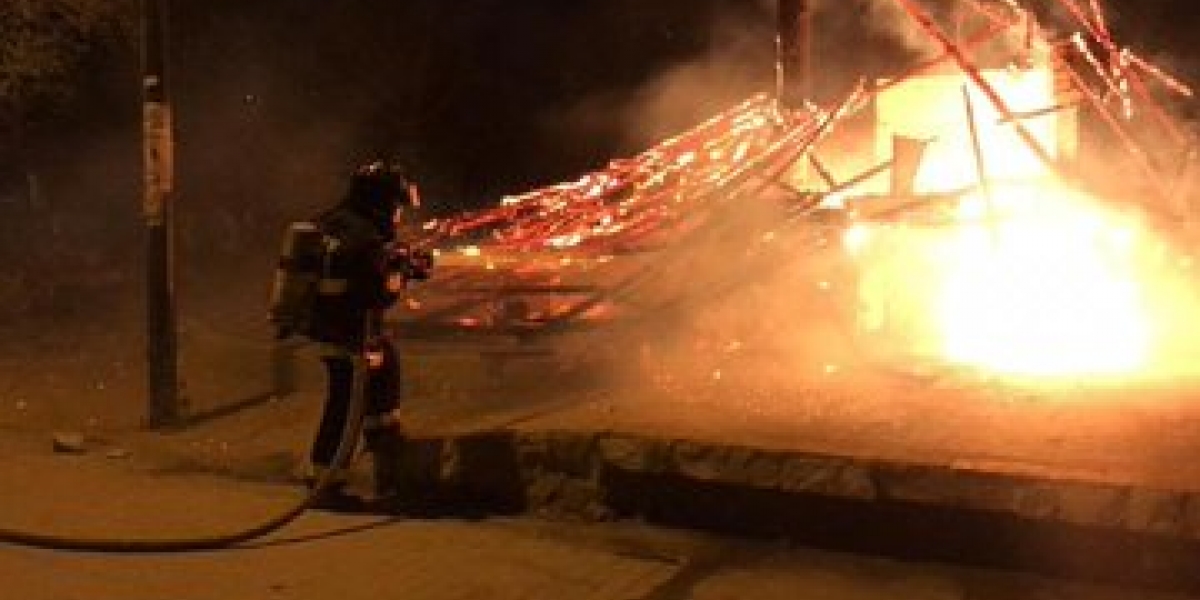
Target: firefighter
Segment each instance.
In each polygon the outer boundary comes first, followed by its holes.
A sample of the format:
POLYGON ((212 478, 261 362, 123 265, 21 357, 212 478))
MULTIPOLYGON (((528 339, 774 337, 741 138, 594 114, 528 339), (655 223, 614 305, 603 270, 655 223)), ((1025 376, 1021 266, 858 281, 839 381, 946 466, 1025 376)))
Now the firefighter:
MULTIPOLYGON (((331 467, 348 415, 353 393, 354 353, 366 352, 365 405, 362 438, 372 459, 376 501, 395 501, 400 486, 399 459, 404 440, 395 415, 401 396, 399 366, 395 349, 382 327, 382 314, 394 304, 408 281, 428 276, 429 256, 397 251, 396 224, 403 208, 418 203, 415 186, 411 185, 400 170, 383 162, 374 162, 356 170, 341 201, 314 221, 329 241, 321 287, 313 304, 307 336, 319 344, 327 376, 327 392, 321 421, 311 448, 312 482, 331 467)), ((333 473, 334 483, 317 503, 319 507, 350 510, 367 506, 364 500, 346 491, 344 473, 333 473)))

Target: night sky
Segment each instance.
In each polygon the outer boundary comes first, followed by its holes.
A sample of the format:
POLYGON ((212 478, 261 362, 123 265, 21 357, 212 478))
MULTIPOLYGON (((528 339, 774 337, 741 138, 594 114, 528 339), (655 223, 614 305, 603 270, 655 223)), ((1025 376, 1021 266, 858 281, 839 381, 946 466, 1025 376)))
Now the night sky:
POLYGON ((733 83, 712 73, 708 92, 649 123, 638 121, 639 104, 653 103, 654 80, 676 67, 721 61, 713 52, 724 27, 771 25, 756 3, 704 0, 681 3, 652 3, 624 0, 577 2, 467 0, 452 5, 434 0, 399 2, 337 2, 292 0, 256 3, 193 1, 176 10, 173 62, 180 117, 180 144, 189 159, 216 166, 236 157, 246 166, 277 162, 283 180, 297 179, 299 171, 345 170, 346 162, 376 154, 397 155, 412 165, 421 180, 449 203, 469 203, 561 179, 691 122, 751 88, 765 86, 771 75, 769 28, 753 48, 739 48, 740 54, 753 53, 762 60, 728 60, 752 66, 733 83))
MULTIPOLYGON (((257 173, 293 194, 327 187, 327 178, 361 157, 383 154, 401 156, 447 208, 493 201, 500 195, 568 178, 613 156, 640 148, 748 94, 772 86, 773 0, 578 0, 353 1, 303 0, 238 1, 180 0, 173 16, 173 56, 184 172, 211 181, 209 170, 224 171, 223 186, 254 186, 257 173)), ((1132 43, 1189 74, 1196 9, 1181 0, 1139 1, 1113 7, 1116 24, 1132 43)), ((854 36, 877 37, 869 26, 859 30, 862 0, 843 2, 825 19, 817 54, 836 75, 872 74, 872 56, 854 36)))
MULTIPOLYGON (((503 195, 575 177, 617 155, 633 152, 754 92, 772 89, 775 0, 463 0, 452 4, 441 0, 174 0, 170 31, 171 77, 177 120, 179 216, 189 233, 209 227, 250 229, 250 239, 274 241, 278 226, 332 201, 352 164, 380 155, 402 158, 421 182, 434 211, 452 211, 493 203, 503 195)), ((45 195, 95 224, 136 227, 139 160, 135 54, 100 58, 83 79, 84 91, 62 122, 28 150, 34 162, 46 165, 45 195)), ((820 17, 816 56, 820 75, 830 88, 847 84, 859 75, 884 75, 893 67, 879 57, 894 57, 884 24, 864 21, 869 0, 844 0, 820 17)), ((1200 19, 1193 4, 1182 0, 1132 0, 1112 5, 1120 37, 1193 82, 1200 73, 1200 54, 1192 46, 1200 19)))

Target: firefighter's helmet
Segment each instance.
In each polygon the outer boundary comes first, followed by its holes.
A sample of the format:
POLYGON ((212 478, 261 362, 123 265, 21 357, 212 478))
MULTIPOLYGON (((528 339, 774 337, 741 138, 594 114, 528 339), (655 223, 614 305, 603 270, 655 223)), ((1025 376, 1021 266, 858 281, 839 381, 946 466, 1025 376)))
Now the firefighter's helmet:
POLYGON ((407 173, 400 165, 384 161, 373 161, 357 168, 352 177, 347 194, 348 198, 366 203, 394 208, 411 204, 413 200, 409 191, 411 186, 407 173))

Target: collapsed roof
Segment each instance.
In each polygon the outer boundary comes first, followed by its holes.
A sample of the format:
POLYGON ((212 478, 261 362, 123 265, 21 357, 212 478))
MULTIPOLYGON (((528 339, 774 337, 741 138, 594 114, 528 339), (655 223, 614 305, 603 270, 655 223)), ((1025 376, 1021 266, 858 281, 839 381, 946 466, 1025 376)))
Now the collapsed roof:
POLYGON ((885 81, 866 81, 833 102, 785 106, 775 94, 759 94, 635 156, 618 159, 573 181, 505 198, 497 206, 426 222, 414 242, 441 252, 440 276, 415 294, 401 316, 408 333, 462 331, 531 335, 585 326, 599 319, 673 306, 692 295, 681 290, 703 286, 709 296, 771 261, 783 239, 789 252, 810 252, 831 246, 829 232, 843 233, 858 220, 902 218, 938 207, 940 202, 1036 171, 1083 185, 1077 129, 1080 116, 1099 122, 1120 150, 1120 167, 1139 209, 1165 221, 1187 218, 1192 137, 1162 104, 1165 97, 1192 98, 1191 88, 1115 41, 1097 1, 1056 0, 1070 20, 1066 31, 1041 29, 1032 13, 1015 0, 991 1, 963 0, 979 30, 953 37, 915 0, 893 0, 938 50, 938 54, 885 81), (698 260, 728 261, 728 272, 705 280, 678 276, 698 260), (982 48, 1000 43, 1011 58, 1002 68, 984 68, 975 57, 982 48), (869 152, 848 153, 857 122, 870 119, 869 152))

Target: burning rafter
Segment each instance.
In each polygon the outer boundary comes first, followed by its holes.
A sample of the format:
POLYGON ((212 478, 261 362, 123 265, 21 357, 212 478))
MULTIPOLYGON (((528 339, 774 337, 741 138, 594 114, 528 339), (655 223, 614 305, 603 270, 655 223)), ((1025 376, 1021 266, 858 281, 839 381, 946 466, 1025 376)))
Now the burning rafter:
MULTIPOLYGON (((1030 13, 1014 0, 997 3, 968 0, 987 25, 958 43, 949 37, 916 0, 893 0, 939 48, 941 54, 892 79, 861 88, 836 105, 791 110, 766 95, 755 96, 684 133, 630 158, 617 160, 577 180, 506 198, 496 207, 428 222, 418 243, 440 249, 445 267, 404 316, 410 326, 466 328, 507 333, 557 331, 600 317, 624 314, 628 306, 668 306, 661 289, 670 285, 724 288, 716 281, 681 281, 666 274, 683 269, 705 243, 738 249, 741 259, 728 261, 729 279, 742 278, 767 246, 799 230, 824 228, 835 214, 836 231, 855 246, 870 222, 902 220, 932 210, 951 215, 970 213, 975 190, 981 190, 993 236, 1002 234, 994 220, 1014 209, 1009 193, 993 191, 998 185, 1038 170, 1058 186, 1077 177, 1071 165, 1063 162, 1040 123, 1087 106, 1107 124, 1155 197, 1137 199, 1146 213, 1169 214, 1168 190, 1184 187, 1167 181, 1159 159, 1131 133, 1136 107, 1173 141, 1182 143, 1182 133, 1156 99, 1149 81, 1169 92, 1190 97, 1192 89, 1115 42, 1097 1, 1059 0, 1078 30, 1065 37, 1044 40, 1030 13), (891 195, 875 186, 881 173, 903 174, 909 161, 898 155, 877 159, 874 166, 840 182, 820 153, 820 142, 837 134, 845 118, 944 64, 957 65, 962 76, 955 92, 966 118, 957 136, 969 143, 966 187, 956 162, 939 167, 955 173, 955 184, 894 181, 891 195), (1044 69, 1045 77, 1032 82, 1046 90, 1031 101, 1014 104, 998 73, 983 71, 971 57, 976 49, 1015 31, 1022 33, 1025 57, 1013 68, 1018 72, 1044 69), (773 224, 737 220, 747 203, 780 202, 784 210, 773 224), (1048 86, 1056 69, 1077 99, 1055 98, 1048 86), (817 176, 796 188, 796 165, 811 165, 817 176), (1002 152, 1028 154, 1028 159, 992 156, 1003 136, 1012 137, 1002 152), (1045 49, 1041 62, 1025 62, 1039 49, 1045 49)), ((829 236, 819 235, 785 248, 796 254, 829 252, 829 236)), ((913 178, 924 146, 919 144, 913 165, 906 177, 913 178)), ((960 348, 971 345, 955 337, 960 348)))
MULTIPOLYGON (((459 240, 474 239, 491 249, 526 251, 553 249, 582 249, 599 255, 637 247, 639 239, 681 225, 703 207, 699 203, 738 182, 737 167, 758 161, 769 148, 781 151, 776 142, 813 123, 820 112, 785 114, 766 95, 756 96, 677 137, 666 140, 634 158, 612 161, 607 167, 576 180, 503 199, 502 206, 426 223, 423 244, 442 247, 459 240)), ((955 61, 1040 160, 1058 169, 1055 159, 1024 126, 1029 115, 1017 114, 970 60, 967 51, 1018 25, 1021 19, 1004 17, 992 6, 970 2, 996 24, 959 45, 950 40, 914 0, 895 0, 943 50, 942 55, 872 89, 873 95, 906 81, 934 65, 955 61)), ((1113 78, 1141 81, 1139 73, 1149 74, 1175 92, 1190 94, 1190 89, 1126 49, 1116 48, 1096 2, 1090 2, 1090 14, 1073 0, 1061 0, 1085 29, 1074 36, 1074 48, 1092 64, 1101 80, 1109 82, 1110 92, 1124 88, 1113 78), (1114 55, 1112 73, 1090 54, 1085 39, 1101 45, 1114 55)), ((1162 108, 1146 99, 1157 121, 1162 108)), ((1075 80, 1082 94, 1088 92, 1081 75, 1075 80)), ((1093 106, 1108 115, 1101 97, 1093 106)))

